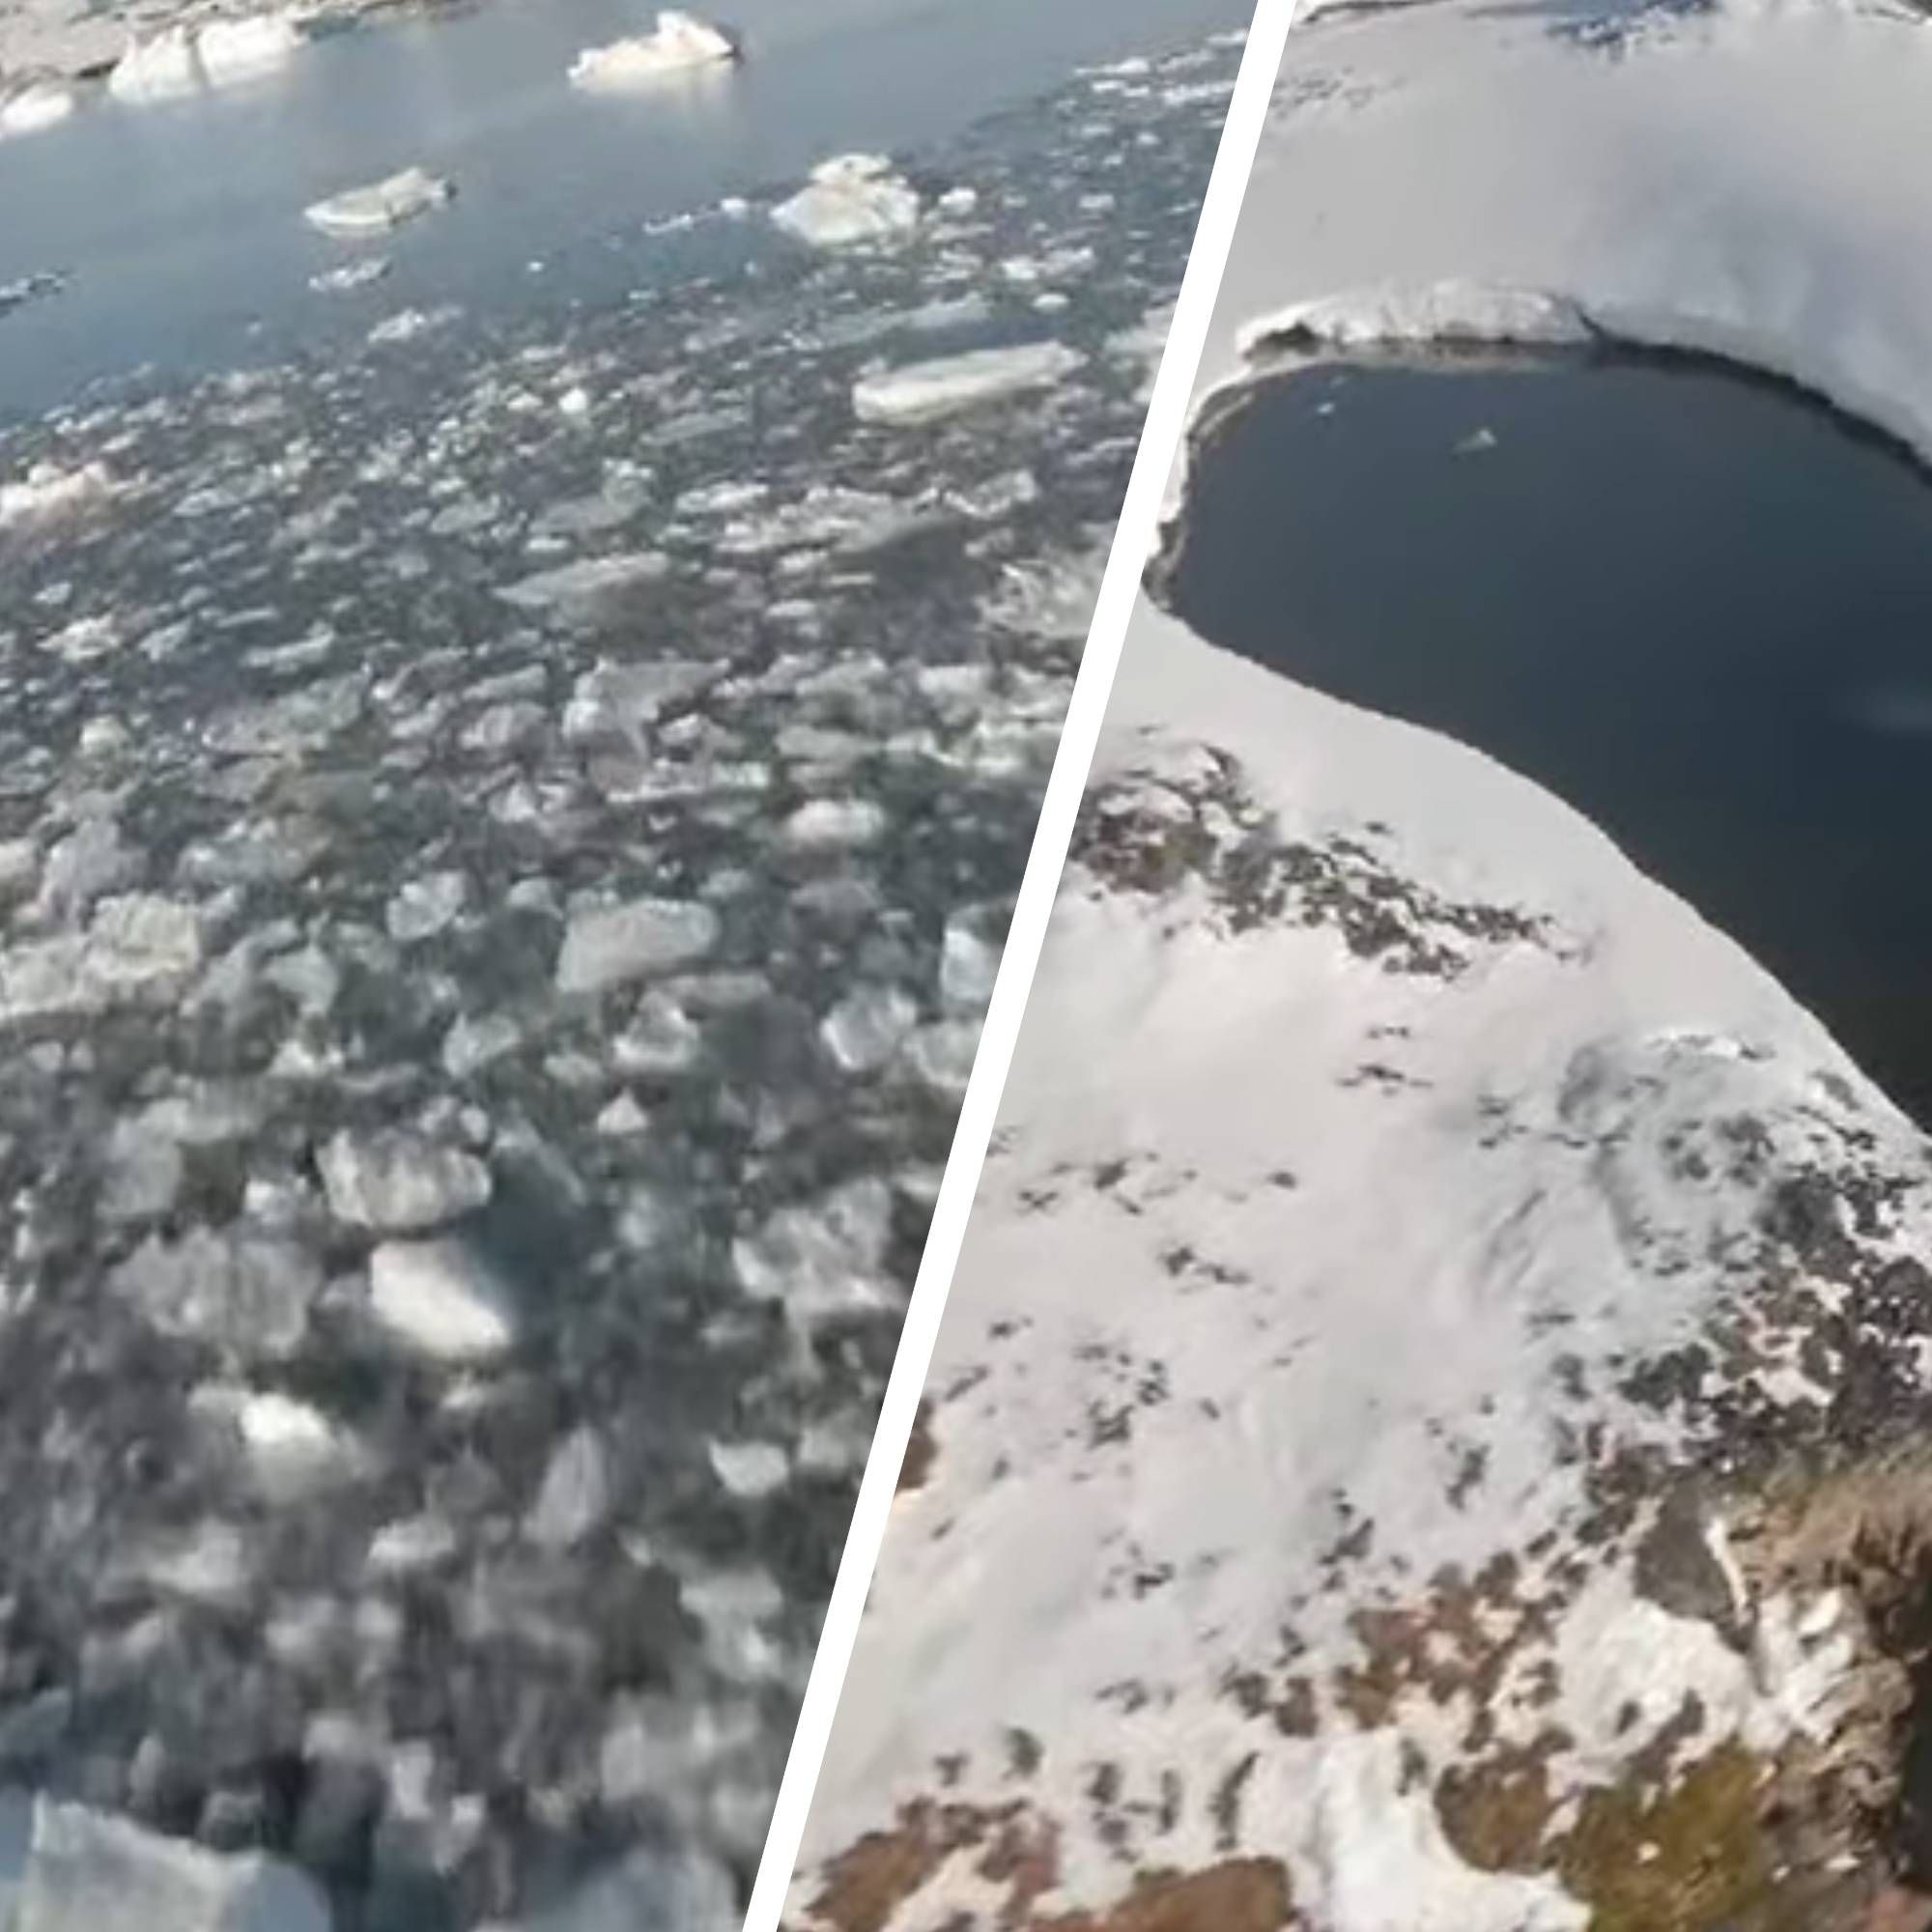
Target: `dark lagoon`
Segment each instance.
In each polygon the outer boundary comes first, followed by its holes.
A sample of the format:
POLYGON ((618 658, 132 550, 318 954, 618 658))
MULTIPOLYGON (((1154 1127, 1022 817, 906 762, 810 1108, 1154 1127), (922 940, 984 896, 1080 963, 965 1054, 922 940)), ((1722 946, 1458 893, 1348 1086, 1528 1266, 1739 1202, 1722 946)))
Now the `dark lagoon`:
POLYGON ((1163 594, 1203 637, 1331 695, 1453 734, 1543 783, 1601 825, 1636 860, 1746 947, 1825 1023, 1903 1107, 1932 1121, 1932 491, 1922 470, 1898 449, 1788 387, 1701 360, 1629 356, 1515 363, 1325 366, 1264 382, 1206 435, 1196 456, 1188 519, 1163 594))

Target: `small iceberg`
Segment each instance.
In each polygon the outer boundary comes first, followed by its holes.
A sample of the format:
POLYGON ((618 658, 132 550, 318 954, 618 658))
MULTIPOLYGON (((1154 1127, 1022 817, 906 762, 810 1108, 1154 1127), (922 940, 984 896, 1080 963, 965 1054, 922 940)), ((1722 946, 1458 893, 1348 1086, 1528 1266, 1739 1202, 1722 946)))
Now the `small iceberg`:
POLYGON ((191 95, 201 88, 201 73, 193 45, 185 27, 172 27, 149 39, 132 38, 108 76, 107 87, 112 98, 128 104, 146 104, 191 95))
POLYGON ((862 154, 847 154, 823 162, 813 169, 806 186, 772 212, 775 223, 815 246, 832 247, 895 240, 915 229, 922 213, 919 195, 884 156, 862 154))
POLYGON ((18 136, 42 130, 67 119, 74 110, 74 95, 69 88, 53 83, 39 83, 30 86, 0 103, 0 138, 18 136))
POLYGON ((304 213, 310 223, 325 233, 345 238, 384 233, 415 216, 449 201, 455 194, 453 184, 421 168, 410 167, 378 183, 341 194, 310 206, 304 213))
POLYGON ((213 21, 201 28, 195 45, 202 71, 210 86, 220 87, 243 83, 282 70, 303 43, 303 36, 289 13, 271 13, 213 21))
POLYGON ((627 38, 603 46, 583 49, 568 71, 573 85, 591 91, 620 92, 650 84, 667 75, 736 61, 742 56, 738 43, 724 31, 681 11, 662 11, 653 33, 627 38))

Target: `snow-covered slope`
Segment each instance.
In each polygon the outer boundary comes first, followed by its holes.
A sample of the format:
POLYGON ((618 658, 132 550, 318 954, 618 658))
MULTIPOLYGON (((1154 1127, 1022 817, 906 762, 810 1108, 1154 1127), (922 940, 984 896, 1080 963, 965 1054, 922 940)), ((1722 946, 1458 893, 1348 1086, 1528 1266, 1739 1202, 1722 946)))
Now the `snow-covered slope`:
MULTIPOLYGON (((820 1932, 1047 1926, 1065 1932, 1750 1932, 1923 1926, 1932 1916, 1894 1880, 1928 1868, 1919 1796, 1932 1377, 1932 1174, 1923 1138, 1764 973, 1563 805, 1464 747, 1334 702, 1221 654, 1143 602, 1015 1062, 793 1890, 791 1922, 820 1932)), ((1932 443, 1932 210, 1912 186, 1932 96, 1927 30, 1842 12, 1761 11, 1621 30, 1610 48, 1498 9, 1433 8, 1337 17, 1296 34, 1202 374, 1203 403, 1270 328, 1339 341, 1446 333, 1562 340, 1598 327, 1747 353, 1932 443)))

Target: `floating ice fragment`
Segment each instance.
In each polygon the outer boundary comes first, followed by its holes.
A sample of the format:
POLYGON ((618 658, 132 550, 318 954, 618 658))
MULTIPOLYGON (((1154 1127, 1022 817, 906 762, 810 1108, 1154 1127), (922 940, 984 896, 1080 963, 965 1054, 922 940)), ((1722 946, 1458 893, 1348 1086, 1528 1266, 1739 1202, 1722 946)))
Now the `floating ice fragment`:
POLYGON ((47 519, 78 509, 106 497, 114 488, 112 477, 104 467, 91 463, 73 470, 63 470, 47 462, 34 464, 24 478, 0 485, 0 529, 47 519))
POLYGON ((892 1188, 877 1177, 864 1177, 841 1185, 813 1204, 778 1208, 753 1236, 739 1238, 732 1247, 733 1264, 743 1288, 755 1298, 782 1302, 799 1321, 891 1306, 894 1294, 879 1275, 892 1233, 892 1188))
POLYGON ((130 895, 100 900, 88 932, 21 946, 0 955, 0 1021, 97 1011, 119 1003, 164 999, 179 993, 202 962, 203 943, 199 915, 191 908, 150 895, 130 895))
POLYGON ((407 343, 450 324, 461 316, 461 308, 450 304, 443 304, 428 310, 412 307, 403 309, 376 324, 369 331, 368 340, 372 345, 381 346, 407 343))
POLYGON ((201 87, 201 75, 192 43, 185 27, 171 27, 147 40, 132 36, 107 78, 108 91, 116 99, 131 104, 145 104, 193 94, 201 87))
POLYGON ((775 1443, 756 1441, 728 1443, 713 1440, 708 1447, 709 1460, 721 1483, 732 1496, 751 1501, 769 1495, 783 1486, 789 1474, 789 1462, 784 1450, 775 1443))
POLYGON ((161 1333, 268 1358, 286 1358, 297 1350, 306 1333, 311 1308, 324 1284, 320 1265, 302 1246, 283 1236, 242 1230, 218 1233, 195 1228, 173 1241, 153 1235, 109 1274, 109 1286, 135 1313, 161 1333))
POLYGON ((582 51, 568 72, 572 84, 588 91, 619 92, 652 84, 665 76, 734 61, 741 56, 737 43, 721 29, 680 11, 660 11, 654 32, 582 51))
POLYGON ((38 83, 21 90, 0 104, 0 137, 13 137, 40 131, 67 119, 74 109, 74 95, 71 89, 58 83, 38 83))
POLYGON ((955 913, 948 922, 943 935, 940 979, 941 998, 949 1008, 977 1014, 982 1014, 991 997, 1001 958, 1001 949, 983 936, 987 919, 982 909, 974 908, 955 913))
POLYGON ((936 205, 939 211, 951 215, 963 215, 973 212, 978 208, 979 192, 971 186, 959 185, 946 191, 939 196, 936 205))
POLYGON ((272 1499, 288 1500, 315 1489, 352 1479, 360 1471, 361 1458, 353 1439, 317 1407, 277 1391, 205 1384, 191 1399, 192 1407, 234 1430, 246 1455, 255 1479, 272 1499))
POLYGON ((310 276, 308 286, 317 293, 344 293, 360 289, 385 277, 390 271, 391 263, 384 257, 373 256, 310 276))
POLYGON ((807 185, 773 211, 774 222, 806 242, 819 247, 834 247, 901 239, 918 226, 921 198, 884 156, 851 153, 824 161, 812 169, 807 185))
POLYGON ((443 1519, 430 1515, 423 1515, 384 1524, 372 1539, 366 1560, 370 1571, 386 1576, 407 1574, 430 1568, 454 1555, 459 1545, 454 1530, 443 1519))
POLYGON ((521 609, 543 611, 557 607, 592 608, 611 597, 663 578, 668 570, 668 560, 662 553, 644 552, 583 559, 526 578, 499 588, 497 595, 521 609))
POLYGON ((937 1095, 952 1102, 964 1097, 977 1053, 981 1022, 977 1018, 939 1022, 917 1030, 907 1042, 906 1061, 914 1074, 937 1095))
POLYGON ((602 1440, 595 1429, 584 1427, 575 1430, 560 1442, 553 1454, 525 1526, 526 1536, 541 1546, 557 1550, 582 1543, 605 1520, 612 1503, 609 1463, 602 1440))
POLYGON ((588 390, 577 384, 559 396, 557 408, 567 418, 580 419, 589 415, 591 400, 588 390))
POLYGON ((1453 453, 1460 456, 1486 452, 1498 446, 1498 440, 1492 429, 1483 426, 1458 441, 1454 446, 1453 453))
POLYGON ((1057 340, 967 352, 913 364, 861 379, 853 386, 853 407, 861 421, 895 426, 920 425, 1007 396, 1053 384, 1085 362, 1081 354, 1057 340))
POLYGON ((490 1169, 473 1155, 399 1129, 359 1136, 346 1130, 336 1134, 319 1152, 318 1163, 332 1213, 342 1222, 385 1233, 419 1231, 445 1224, 485 1205, 492 1195, 490 1169))
POLYGON ((212 87, 242 84, 276 71, 285 67, 303 43, 303 36, 289 13, 270 13, 211 22, 200 29, 195 45, 201 69, 212 87))
POLYGON ((404 884, 390 900, 385 911, 385 924, 390 938, 405 946, 436 936, 447 928, 468 902, 469 879, 461 870, 445 869, 404 884))
POLYGON ((397 1338, 432 1357, 451 1362, 487 1360, 508 1350, 515 1339, 511 1302, 505 1286, 471 1245, 456 1236, 427 1240, 386 1242, 375 1249, 370 1262, 371 1307, 378 1320, 397 1338))
POLYGON ((310 223, 326 233, 345 238, 384 232, 449 201, 454 195, 453 184, 415 165, 369 185, 348 191, 310 206, 304 213, 310 223))
POLYGON ((886 832, 886 812, 876 802, 863 799, 814 800, 793 811, 782 830, 785 841, 797 848, 818 850, 855 847, 873 843, 886 832))
POLYGON ((862 986, 846 996, 824 1017, 819 1034, 831 1058, 848 1074, 863 1074, 875 1071, 889 1062, 918 1019, 918 1003, 896 986, 862 986))
POLYGON ((716 947, 723 931, 719 916, 710 906, 696 901, 644 898, 611 908, 578 913, 567 927, 554 977, 557 991, 565 996, 594 993, 651 973, 673 970, 702 959, 716 947))
POLYGON ((621 1093, 599 1112, 594 1122, 595 1129, 599 1134, 615 1139, 632 1138, 649 1130, 649 1117, 628 1090, 621 1093))
POLYGON ((445 1071, 454 1079, 463 1080, 518 1048, 522 1032, 514 1020, 499 1014, 474 1018, 462 1014, 451 1026, 441 1047, 441 1061, 445 1071))

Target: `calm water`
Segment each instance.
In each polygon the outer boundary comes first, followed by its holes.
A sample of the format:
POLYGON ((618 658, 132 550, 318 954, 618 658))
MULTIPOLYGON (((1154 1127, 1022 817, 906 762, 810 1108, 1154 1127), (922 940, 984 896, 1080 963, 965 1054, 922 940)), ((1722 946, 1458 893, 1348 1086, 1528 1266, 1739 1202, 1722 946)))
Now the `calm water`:
POLYGON ((1538 780, 1577 807, 1780 977, 1904 1106, 1932 1117, 1932 488, 1907 459, 1789 391, 1699 364, 1636 361, 1459 370, 1369 367, 1304 372, 1263 386, 1200 453, 1189 529, 1169 591, 1176 608, 1207 638, 1341 697, 1448 731, 1538 780))
POLYGON ((1246 24, 1242 0, 1109 0, 1105 6, 985 0, 744 0, 729 11, 751 56, 740 70, 678 81, 635 98, 590 98, 567 85, 566 70, 580 48, 648 28, 653 9, 625 0, 495 0, 458 17, 399 19, 318 41, 278 76, 236 91, 129 109, 99 98, 63 127, 0 146, 0 282, 48 268, 71 272, 68 294, 0 319, 0 415, 45 408, 82 383, 149 362, 192 370, 359 338, 373 320, 407 302, 485 305, 598 298, 704 268, 703 250, 651 244, 647 225, 791 182, 831 152, 926 145, 1058 84, 1073 69, 1246 24), (375 245, 394 263, 389 279, 352 298, 310 293, 307 277, 359 252, 310 230, 300 213, 312 201, 416 162, 454 177, 460 200, 375 245))

